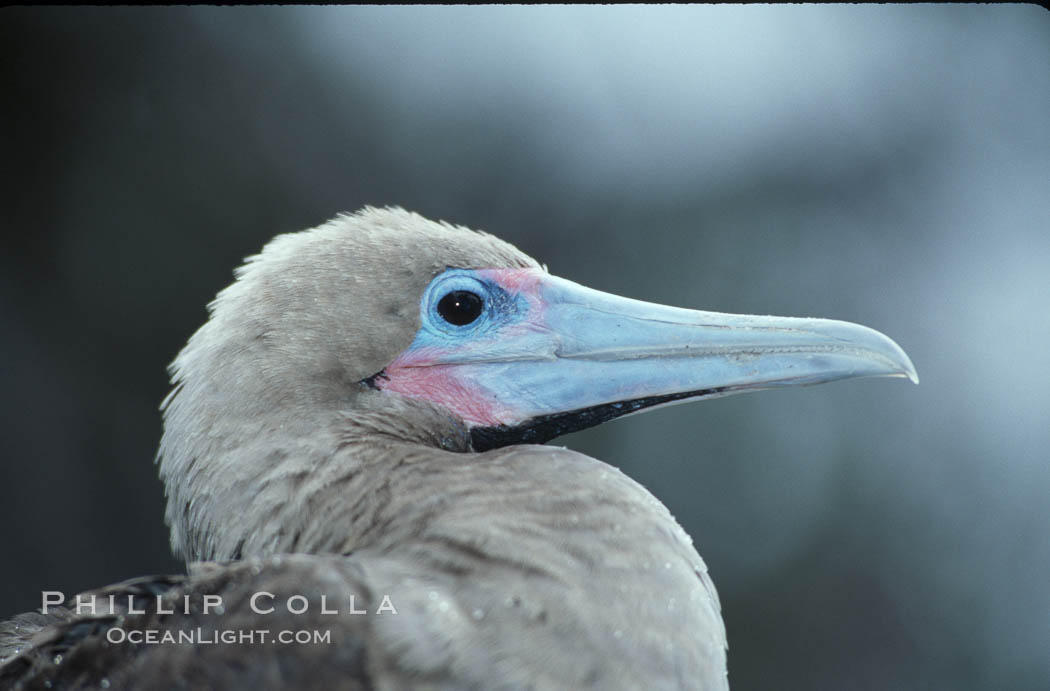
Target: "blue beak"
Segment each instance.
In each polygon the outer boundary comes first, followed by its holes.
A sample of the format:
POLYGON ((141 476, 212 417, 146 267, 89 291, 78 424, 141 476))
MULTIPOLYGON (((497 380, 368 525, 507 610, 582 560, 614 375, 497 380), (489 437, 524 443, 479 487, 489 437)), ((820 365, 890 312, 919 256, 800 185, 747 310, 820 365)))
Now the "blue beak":
POLYGON ((539 442, 640 410, 692 400, 784 386, 808 385, 856 377, 882 376, 918 378, 911 360, 894 341, 877 331, 853 323, 822 319, 740 315, 675 308, 609 295, 536 270, 449 270, 434 280, 423 297, 421 329, 414 344, 385 371, 386 388, 446 405, 469 425, 476 450, 524 442, 539 442), (478 318, 466 325, 447 324, 440 313, 441 300, 451 293, 478 295, 482 305, 478 318))

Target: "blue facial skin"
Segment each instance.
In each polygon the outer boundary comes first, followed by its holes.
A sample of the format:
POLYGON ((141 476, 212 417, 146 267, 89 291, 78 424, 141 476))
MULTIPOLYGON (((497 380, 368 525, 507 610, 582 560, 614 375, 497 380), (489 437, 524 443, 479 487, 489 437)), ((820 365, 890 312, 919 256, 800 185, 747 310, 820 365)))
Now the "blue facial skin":
POLYGON ((446 353, 442 360, 449 363, 476 359, 477 353, 464 352, 462 359, 456 357, 455 349, 465 347, 468 343, 484 341, 497 337, 500 330, 525 318, 529 310, 528 300, 523 296, 511 294, 493 280, 480 276, 478 271, 452 268, 434 278, 424 292, 421 301, 421 327, 409 349, 440 349, 446 353), (438 311, 438 305, 443 297, 455 291, 467 291, 481 298, 483 305, 480 315, 469 324, 455 325, 445 320, 438 311))
POLYGON ((657 305, 603 293, 545 273, 538 274, 526 292, 510 292, 491 276, 491 270, 448 269, 433 280, 421 298, 421 327, 407 351, 408 367, 440 367, 439 376, 456 387, 457 395, 441 397, 441 390, 414 392, 446 405, 471 425, 518 427, 539 420, 608 405, 624 414, 634 409, 616 404, 643 401, 648 405, 781 386, 809 384, 862 376, 904 376, 917 381, 913 365, 903 351, 886 336, 866 327, 842 321, 724 314, 657 305), (455 325, 441 316, 439 302, 455 290, 473 293, 483 301, 479 315, 467 324, 455 325), (467 391, 473 404, 457 407, 457 398, 467 391))

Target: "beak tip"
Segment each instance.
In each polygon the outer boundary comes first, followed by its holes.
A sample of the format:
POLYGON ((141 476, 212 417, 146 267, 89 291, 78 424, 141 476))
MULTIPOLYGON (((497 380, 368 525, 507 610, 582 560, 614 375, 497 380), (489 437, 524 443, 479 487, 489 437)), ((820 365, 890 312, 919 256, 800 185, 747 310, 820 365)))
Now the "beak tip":
POLYGON ((891 341, 897 353, 897 362, 900 367, 898 376, 902 376, 906 377, 914 384, 919 385, 919 377, 916 368, 908 355, 899 345, 891 341))
POLYGON ((889 375, 889 376, 897 378, 905 378, 912 383, 917 385, 920 383, 919 376, 913 368, 909 368, 907 369, 902 369, 889 375))
POLYGON ((885 374, 889 376, 905 377, 914 384, 919 384, 919 377, 916 369, 910 357, 895 341, 879 331, 862 326, 846 323, 848 328, 857 332, 857 339, 877 360, 881 360, 884 366, 889 366, 889 370, 885 374))
POLYGON ((896 357, 892 358, 895 366, 892 371, 886 374, 893 377, 906 378, 914 384, 919 384, 919 376, 911 360, 904 351, 897 347, 896 357))
POLYGON ((891 359, 895 366, 890 376, 906 378, 914 384, 919 384, 919 377, 916 369, 909 356, 895 343, 891 341, 895 351, 894 355, 891 359))

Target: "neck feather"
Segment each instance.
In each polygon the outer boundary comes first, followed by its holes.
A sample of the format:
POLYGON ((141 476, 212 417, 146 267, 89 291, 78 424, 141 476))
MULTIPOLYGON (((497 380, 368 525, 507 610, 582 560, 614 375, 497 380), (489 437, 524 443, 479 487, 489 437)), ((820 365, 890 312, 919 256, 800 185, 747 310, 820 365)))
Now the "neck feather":
POLYGON ((468 452, 469 436, 463 425, 435 406, 380 392, 362 391, 348 399, 348 406, 303 412, 277 420, 258 415, 209 410, 208 406, 168 406, 159 460, 168 500, 166 513, 174 552, 188 561, 230 560, 281 553, 346 553, 359 547, 371 528, 368 507, 376 495, 389 490, 389 475, 400 465, 437 454, 468 452))

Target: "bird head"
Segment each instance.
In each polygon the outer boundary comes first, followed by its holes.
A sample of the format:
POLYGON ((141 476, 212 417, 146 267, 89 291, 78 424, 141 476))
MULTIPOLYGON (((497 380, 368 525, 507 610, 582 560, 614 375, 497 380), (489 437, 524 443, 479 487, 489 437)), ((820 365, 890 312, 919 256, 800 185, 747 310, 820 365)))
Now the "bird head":
MULTIPOLYGON (((221 501, 208 483, 263 477, 279 466, 282 478, 324 462, 314 459, 295 472, 281 465, 289 455, 308 454, 323 460, 322 446, 343 443, 324 438, 349 421, 368 419, 374 432, 454 450, 479 452, 516 443, 541 443, 565 433, 658 406, 774 387, 804 385, 862 376, 917 377, 910 359, 891 339, 865 326, 834 320, 738 315, 661 306, 600 292, 550 274, 534 260, 492 235, 429 220, 399 209, 366 209, 308 231, 279 236, 237 271, 237 280, 210 304, 210 319, 190 340, 171 367, 174 389, 164 403, 165 429, 158 458, 169 493, 168 518, 172 525, 195 525, 194 506, 221 501)), ((198 537, 172 536, 183 552, 212 554, 207 545, 187 550, 185 542, 206 539, 203 528, 198 537)))

